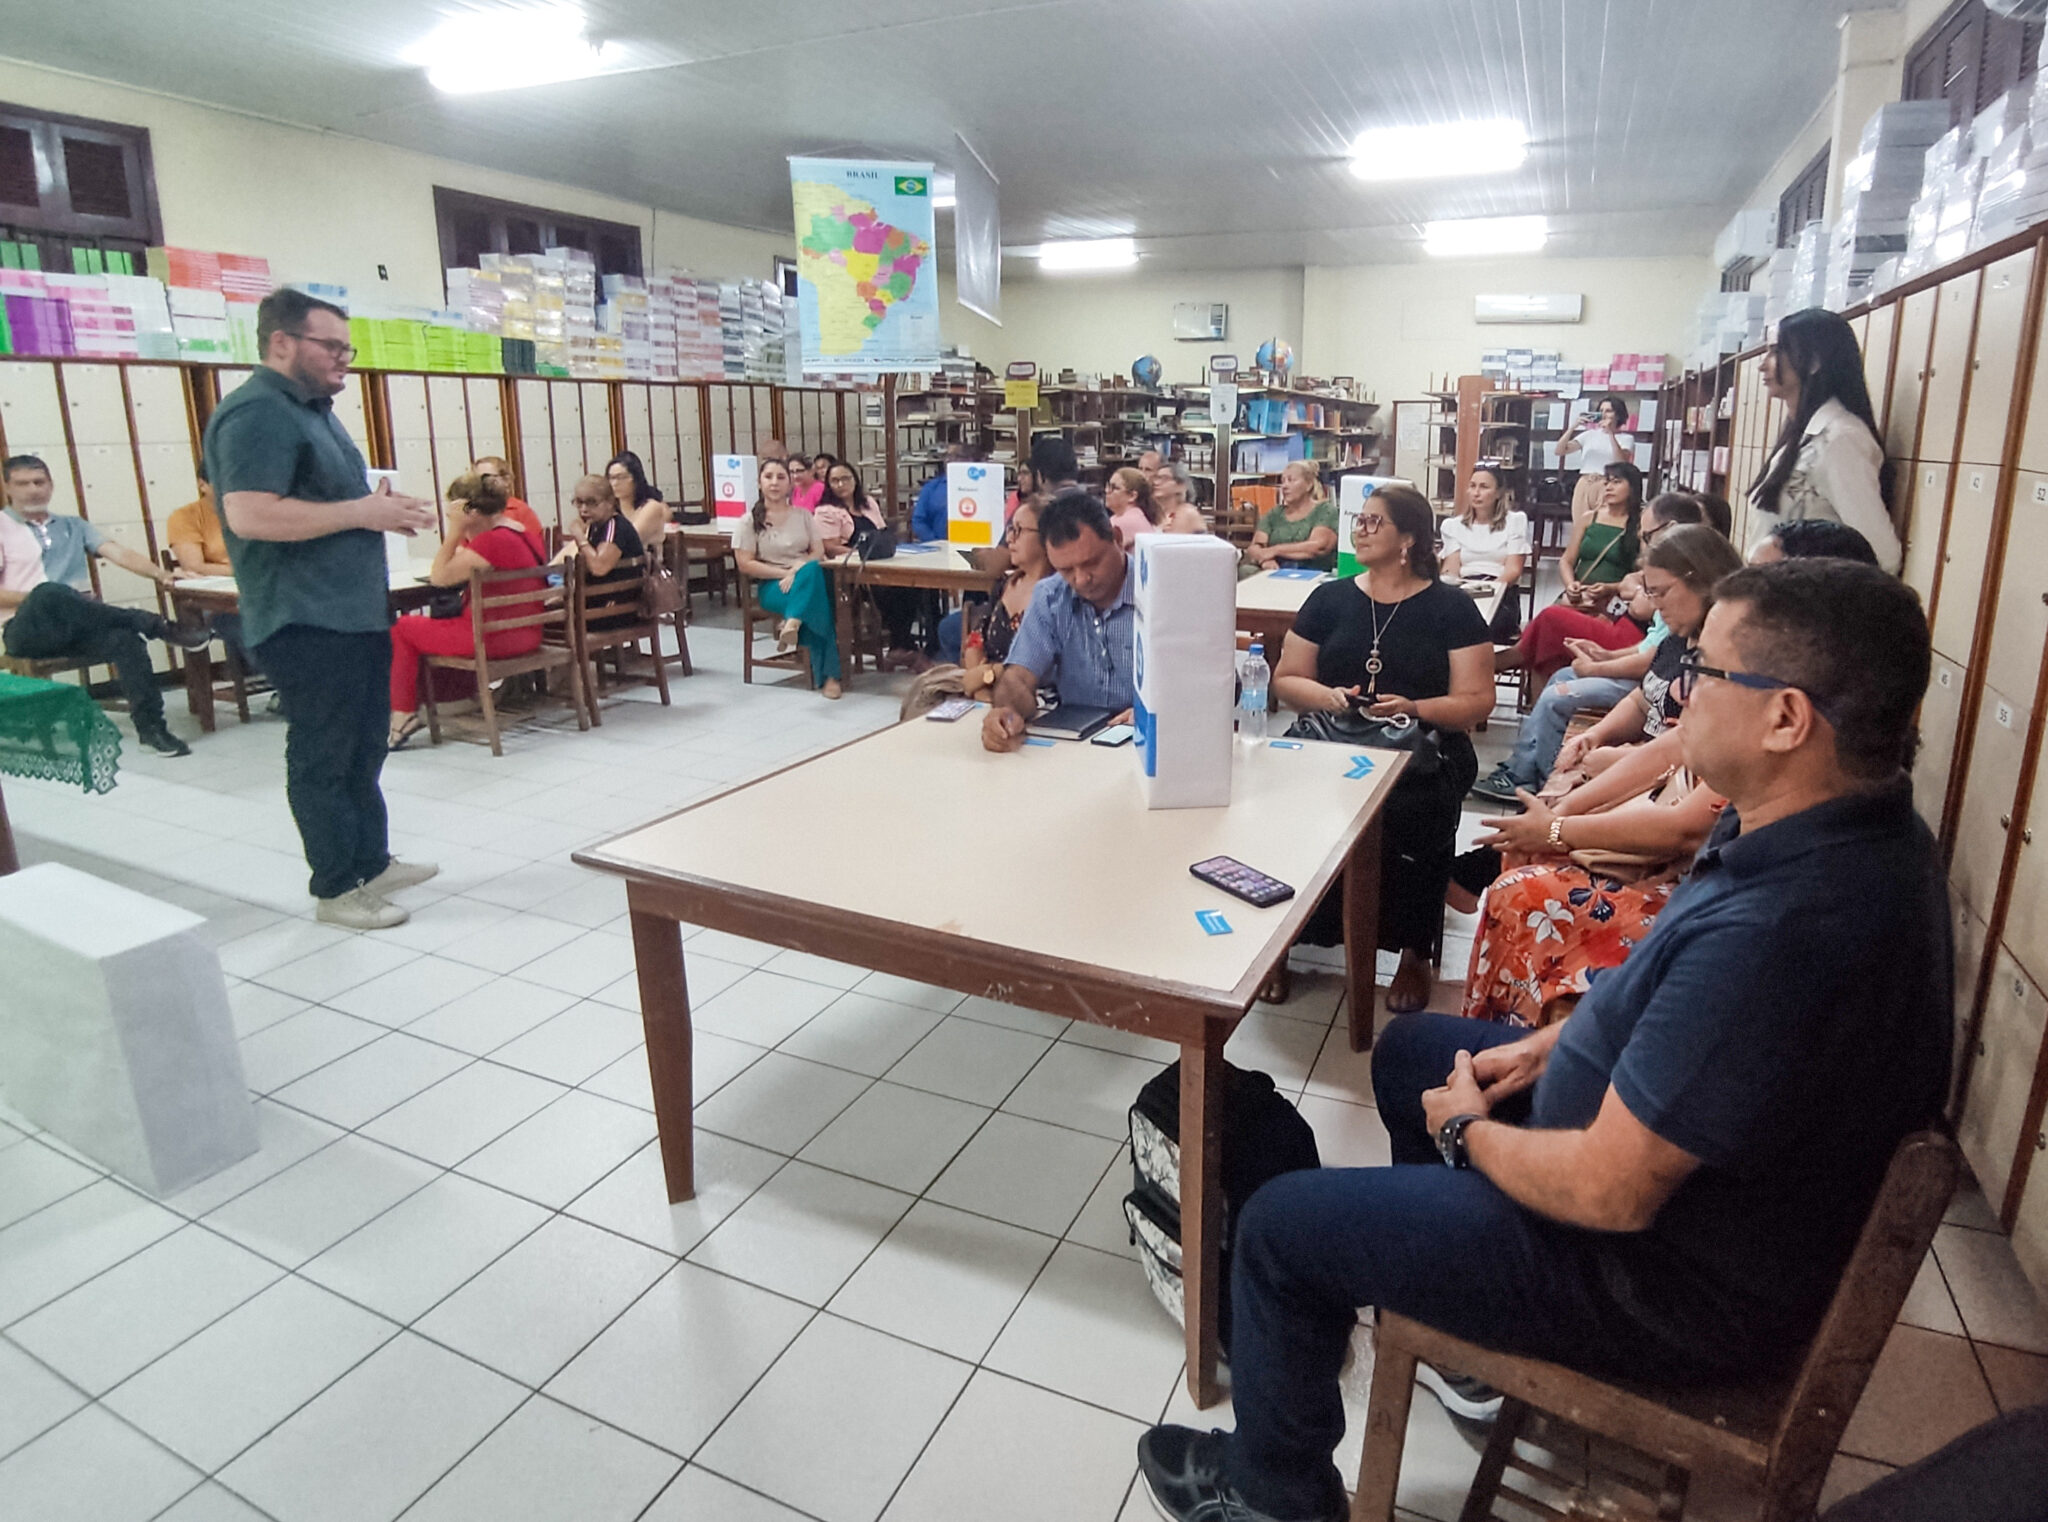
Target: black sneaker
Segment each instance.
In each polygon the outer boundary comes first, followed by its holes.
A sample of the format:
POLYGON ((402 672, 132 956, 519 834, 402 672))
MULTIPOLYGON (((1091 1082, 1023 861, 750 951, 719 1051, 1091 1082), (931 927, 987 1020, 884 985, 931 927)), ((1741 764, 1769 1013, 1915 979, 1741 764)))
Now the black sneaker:
POLYGON ((1417 1382, 1430 1391, 1453 1417, 1467 1422, 1487 1424, 1496 1420, 1504 1398, 1500 1392, 1474 1378, 1453 1371, 1441 1370, 1425 1362, 1417 1362, 1417 1382))
POLYGON ((1514 776, 1506 762, 1501 762, 1488 775, 1474 784, 1470 790, 1475 795, 1511 804, 1519 802, 1516 790, 1530 786, 1514 776))
POLYGON ((181 757, 190 755, 190 747, 163 726, 158 725, 151 727, 137 727, 137 737, 142 744, 166 756, 181 757))
MULTIPOLYGON (((1205 1434, 1179 1425, 1158 1425, 1149 1430, 1137 1443, 1140 1471, 1156 1513, 1169 1522, 1283 1522, 1248 1505, 1222 1475, 1228 1438, 1220 1429, 1205 1434)), ((1348 1509, 1333 1473, 1332 1478, 1337 1493, 1331 1506, 1313 1518, 1283 1520, 1287 1522, 1344 1522, 1348 1509)))
POLYGON ((213 642, 215 637, 209 625, 203 623, 196 625, 178 625, 162 619, 158 637, 166 643, 181 650, 192 651, 203 649, 213 642))

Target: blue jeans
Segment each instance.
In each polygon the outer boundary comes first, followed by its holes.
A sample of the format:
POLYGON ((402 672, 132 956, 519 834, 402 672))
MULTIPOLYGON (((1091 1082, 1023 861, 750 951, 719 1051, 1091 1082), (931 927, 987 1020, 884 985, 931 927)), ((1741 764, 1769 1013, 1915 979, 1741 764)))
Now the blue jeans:
POLYGON ((960 664, 963 644, 963 615, 959 609, 946 614, 939 622, 937 632, 938 659, 943 663, 960 664))
MULTIPOLYGON (((1282 1175, 1258 1190, 1239 1217, 1233 1261, 1231 1386, 1237 1422, 1225 1461, 1229 1480, 1250 1505, 1277 1518, 1313 1518, 1327 1510, 1336 1472, 1330 1458, 1345 1429, 1338 1375, 1360 1306, 1393 1310, 1482 1345, 1595 1371, 1648 1377, 1697 1374, 1725 1333, 1700 1296, 1647 1236, 1613 1236, 1554 1223, 1515 1203, 1481 1173, 1445 1168, 1425 1127, 1420 1095, 1444 1082, 1458 1050, 1474 1051, 1515 1040, 1526 1032, 1485 1022, 1427 1013, 1397 1017, 1378 1038, 1373 1061, 1375 1097, 1393 1148, 1394 1167, 1303 1171, 1282 1175)), ((1495 1118, 1520 1123, 1529 1112, 1526 1094, 1499 1106, 1495 1118)))
POLYGON ((1533 790, 1541 787, 1549 774, 1573 716, 1583 708, 1610 707, 1624 698, 1638 684, 1618 678, 1579 678, 1567 667, 1553 674, 1528 715, 1523 718, 1516 745, 1506 765, 1517 784, 1533 790))

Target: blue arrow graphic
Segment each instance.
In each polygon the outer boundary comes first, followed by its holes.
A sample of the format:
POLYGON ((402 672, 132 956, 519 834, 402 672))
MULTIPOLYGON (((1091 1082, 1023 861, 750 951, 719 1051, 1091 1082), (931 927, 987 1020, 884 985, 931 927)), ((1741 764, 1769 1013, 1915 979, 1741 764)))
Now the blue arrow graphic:
POLYGON ((1375 769, 1375 763, 1371 757, 1364 755, 1356 755, 1351 758, 1352 765, 1346 776, 1349 780, 1363 779, 1375 769))

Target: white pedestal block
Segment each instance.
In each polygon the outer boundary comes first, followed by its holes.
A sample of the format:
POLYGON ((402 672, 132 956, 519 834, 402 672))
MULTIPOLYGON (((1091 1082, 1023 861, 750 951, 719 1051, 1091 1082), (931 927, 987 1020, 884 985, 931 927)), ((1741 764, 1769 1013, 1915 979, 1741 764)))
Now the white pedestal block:
POLYGON ((61 1140, 131 1182, 158 1195, 172 1194, 255 1152, 257 1132, 218 958, 198 935, 202 917, 62 865, 41 864, 0 880, 0 1083, 11 1105, 61 1140))

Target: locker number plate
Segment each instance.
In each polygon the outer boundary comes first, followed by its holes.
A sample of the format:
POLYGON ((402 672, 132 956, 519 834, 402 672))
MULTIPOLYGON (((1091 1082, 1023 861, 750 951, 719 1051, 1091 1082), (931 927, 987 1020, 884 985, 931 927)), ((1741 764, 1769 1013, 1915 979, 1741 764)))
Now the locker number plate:
POLYGON ((1982 492, 1984 485, 1984 473, 1980 471, 1973 471, 1970 476, 1969 484, 1971 492, 1982 492))
POLYGON ((2048 481, 2037 482, 2034 488, 2033 498, 2036 503, 2043 504, 2048 504, 2048 481))
POLYGON ((2004 701, 1999 701, 1995 707, 1995 719, 2000 726, 2009 730, 2012 728, 2013 710, 2011 705, 2004 701))

